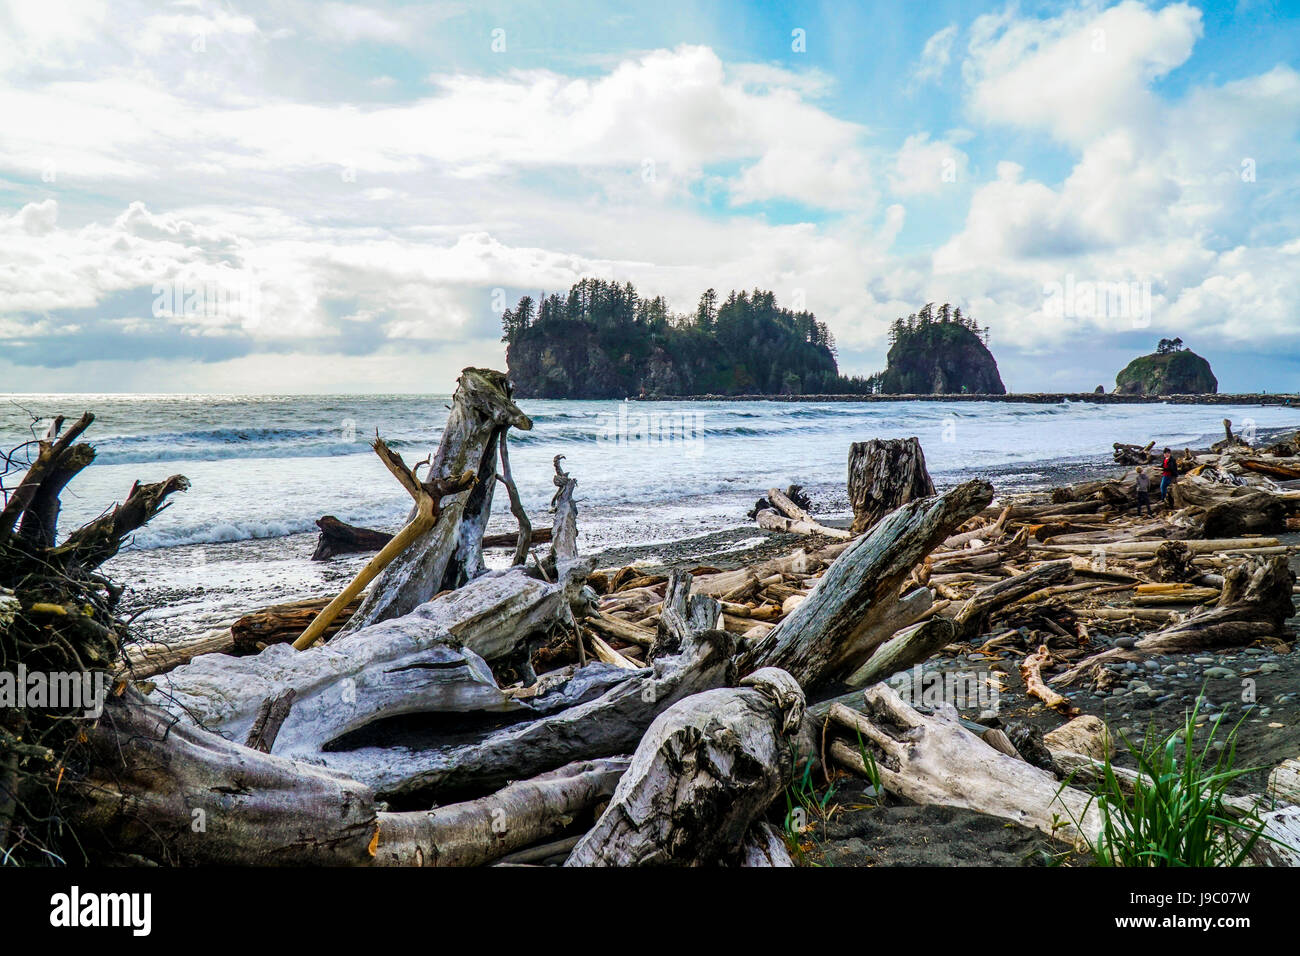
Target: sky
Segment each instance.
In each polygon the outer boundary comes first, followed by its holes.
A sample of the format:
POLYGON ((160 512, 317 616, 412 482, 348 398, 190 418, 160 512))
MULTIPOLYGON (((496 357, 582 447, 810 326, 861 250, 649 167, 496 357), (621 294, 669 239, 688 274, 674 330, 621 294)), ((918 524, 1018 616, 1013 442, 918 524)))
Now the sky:
POLYGON ((813 310, 835 333, 844 374, 883 369, 890 321, 930 302, 952 302, 990 328, 990 344, 1010 391, 1090 391, 1163 337, 1176 337, 1211 361, 1223 392, 1300 390, 1300 1, 1060 3, 853 2, 421 3, 0 0, 0 392, 447 392, 464 365, 505 366, 499 315, 521 295, 565 290, 584 275, 619 280, 690 312, 703 289, 773 289, 779 302, 813 310))

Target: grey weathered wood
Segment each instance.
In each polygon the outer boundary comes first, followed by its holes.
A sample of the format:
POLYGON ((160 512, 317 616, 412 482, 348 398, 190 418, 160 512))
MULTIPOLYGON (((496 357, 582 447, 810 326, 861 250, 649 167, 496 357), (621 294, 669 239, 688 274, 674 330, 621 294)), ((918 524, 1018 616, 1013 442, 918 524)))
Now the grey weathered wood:
POLYGON ((759 821, 750 828, 742 845, 742 855, 740 866, 748 868, 786 868, 795 866, 783 839, 775 827, 765 821, 759 821))
POLYGON ((740 659, 742 673, 770 666, 788 670, 807 692, 819 684, 846 679, 871 656, 876 647, 891 637, 896 627, 880 627, 888 619, 904 579, 921 560, 952 531, 990 503, 994 491, 987 482, 974 479, 938 497, 911 501, 892 513, 842 552, 822 577, 807 599, 769 634, 755 642, 740 659))
POLYGON ((854 515, 852 532, 856 534, 867 530, 891 511, 910 501, 935 495, 936 491, 927 469, 923 452, 918 439, 913 437, 904 439, 876 439, 851 444, 848 460, 848 495, 854 515))
POLYGON ((368 783, 383 797, 419 795, 437 801, 440 794, 486 793, 500 788, 512 780, 537 775, 573 761, 627 753, 634 750, 651 721, 679 699, 734 682, 734 637, 723 630, 707 630, 690 635, 677 654, 655 658, 651 667, 632 671, 595 661, 577 669, 572 678, 552 690, 524 702, 539 716, 532 720, 466 733, 433 734, 412 742, 394 741, 392 746, 320 753, 319 761, 368 783))
POLYGON ((1068 685, 1082 679, 1092 679, 1108 661, 1137 661, 1149 655, 1176 653, 1248 644, 1259 638, 1280 635, 1287 620, 1295 614, 1292 592, 1296 578, 1289 568, 1286 556, 1277 555, 1266 559, 1249 571, 1245 565, 1235 565, 1226 572, 1218 601, 1212 606, 1197 609, 1185 618, 1140 639, 1132 649, 1113 648, 1085 658, 1054 680, 1059 685, 1068 685))
POLYGON ((76 796, 66 804, 81 840, 118 852, 131 851, 162 862, 251 866, 278 865, 358 865, 369 861, 368 848, 376 832, 377 817, 373 793, 362 784, 328 770, 259 752, 179 721, 129 690, 123 697, 110 697, 101 719, 88 729, 88 774, 69 777, 65 784, 76 796))
POLYGON ((590 812, 599 801, 610 796, 631 762, 627 755, 574 763, 510 785, 490 796, 424 811, 378 814, 379 837, 374 864, 385 866, 480 866, 547 839, 564 830, 581 814, 590 812))
POLYGON ((959 807, 996 816, 1039 830, 1055 839, 1096 841, 1101 819, 1091 795, 1060 783, 1053 774, 1000 752, 954 720, 941 715, 923 716, 907 704, 886 684, 878 684, 864 692, 862 713, 838 703, 830 707, 830 719, 847 730, 846 736, 830 743, 830 754, 837 762, 864 773, 865 769, 858 746, 871 750, 884 789, 919 804, 959 807))
POLYGON ((868 687, 927 660, 942 647, 954 642, 956 631, 952 622, 946 618, 935 616, 898 632, 876 650, 866 662, 844 682, 850 687, 868 687))
POLYGON ((744 859, 742 845, 751 826, 788 784, 793 772, 792 734, 803 717, 803 694, 788 673, 767 668, 748 677, 750 687, 715 689, 683 699, 661 714, 647 730, 605 812, 573 850, 565 866, 711 865, 744 859))
POLYGON ((1030 570, 1020 573, 979 590, 961 606, 954 618, 958 641, 969 640, 978 635, 992 613, 1001 608, 1046 587, 1073 581, 1073 569, 1070 560, 1065 560, 1046 562, 1030 570))
POLYGON ((157 678, 153 698, 182 718, 241 740, 246 739, 262 702, 292 690, 297 697, 272 751, 278 754, 312 755, 343 735, 382 719, 406 714, 482 710, 506 713, 527 708, 499 688, 485 662, 516 654, 532 635, 545 631, 567 613, 567 583, 549 584, 529 576, 522 567, 485 574, 463 587, 424 604, 411 613, 299 653, 287 644, 272 645, 252 657, 206 654, 157 678))
POLYGON ((490 513, 495 481, 498 442, 508 427, 530 430, 533 422, 513 403, 505 374, 487 369, 466 368, 460 377, 439 448, 433 457, 429 475, 447 479, 472 469, 479 479, 470 491, 447 500, 435 525, 418 537, 405 552, 394 560, 371 586, 364 602, 340 633, 349 634, 375 623, 406 614, 444 590, 454 589, 482 572, 482 538, 490 513))

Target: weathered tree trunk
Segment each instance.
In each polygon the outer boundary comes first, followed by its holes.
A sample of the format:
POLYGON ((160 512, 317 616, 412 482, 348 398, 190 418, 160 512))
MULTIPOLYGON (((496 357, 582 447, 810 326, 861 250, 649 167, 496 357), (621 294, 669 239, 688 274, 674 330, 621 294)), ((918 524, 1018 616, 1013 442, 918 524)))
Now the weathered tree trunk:
POLYGON ((848 461, 848 493, 854 516, 851 532, 858 534, 866 531, 890 512, 911 501, 935 495, 936 490, 926 468, 925 458, 918 439, 914 437, 905 439, 876 439, 851 444, 848 461))
POLYGON ((529 721, 518 717, 479 727, 450 726, 444 733, 432 727, 408 739, 395 732, 385 735, 384 745, 320 753, 323 763, 371 784, 381 796, 411 802, 443 801, 446 795, 489 793, 512 780, 545 772, 570 762, 632 752, 653 719, 681 698, 734 682, 734 638, 725 631, 696 627, 699 621, 718 618, 717 602, 688 598, 683 589, 675 601, 676 611, 665 611, 649 668, 628 670, 597 662, 576 669, 570 678, 558 683, 545 677, 532 696, 515 693, 510 696, 539 716, 529 721), (678 647, 671 650, 663 622, 676 614, 685 622, 678 647))
POLYGON ((325 561, 337 555, 380 550, 391 541, 393 534, 350 525, 331 515, 327 515, 317 519, 316 524, 320 531, 316 548, 311 557, 312 561, 325 561))
POLYGON ((1054 838, 1074 842, 1081 836, 1094 843, 1100 828, 1100 817, 1090 795, 1060 783, 1051 773, 1000 752, 952 719, 921 716, 886 685, 878 684, 864 693, 865 712, 860 713, 841 704, 831 705, 830 720, 849 731, 845 738, 832 741, 829 751, 836 761, 861 773, 866 773, 858 741, 870 750, 885 790, 920 804, 959 807, 1003 818, 1038 830, 1054 838))
POLYGON ((89 775, 67 783, 75 795, 70 808, 75 828, 83 840, 110 851, 139 853, 158 861, 187 864, 262 865, 355 865, 366 862, 378 827, 373 793, 363 785, 327 770, 262 753, 186 724, 128 691, 124 698, 110 698, 102 717, 89 733, 89 775))
POLYGON ((1245 494, 1231 497, 1209 506, 1204 517, 1203 530, 1205 538, 1235 537, 1251 533, 1271 533, 1285 530, 1285 523, 1288 510, 1285 501, 1278 496, 1262 491, 1252 491, 1245 494))
POLYGON ((740 663, 742 674, 764 667, 778 667, 789 672, 808 693, 820 684, 844 680, 865 662, 880 644, 889 639, 898 625, 881 628, 882 622, 888 621, 901 584, 916 565, 953 530, 990 503, 993 492, 989 483, 978 480, 966 483, 937 498, 917 500, 905 504, 848 547, 829 568, 806 600, 767 636, 758 640, 743 654, 740 663))
POLYGON ((432 460, 430 478, 444 480, 471 470, 479 478, 469 494, 446 505, 434 526, 420 534, 406 550, 391 563, 370 589, 365 601, 345 627, 343 634, 410 612, 440 592, 458 587, 482 572, 482 537, 490 512, 495 479, 498 442, 509 426, 530 430, 533 423, 512 401, 505 374, 487 369, 466 368, 461 375, 439 448, 432 460))
POLYGON ((374 864, 384 866, 479 866, 548 839, 568 828, 580 814, 589 813, 599 801, 611 795, 630 764, 630 757, 620 756, 574 763, 510 785, 488 797, 424 811, 379 814, 379 837, 374 864))
POLYGON ((565 866, 711 865, 739 861, 749 828, 789 783, 793 773, 792 733, 798 728, 804 712, 803 693, 788 673, 766 668, 747 677, 744 688, 710 690, 677 702, 654 721, 646 732, 605 813, 575 847, 565 866))
POLYGON ((978 635, 992 613, 1005 606, 1043 588, 1073 580, 1073 569, 1069 559, 1044 563, 1033 569, 992 584, 976 592, 958 611, 954 618, 958 641, 967 641, 978 635))
POLYGON ((527 646, 528 639, 562 620, 567 610, 566 583, 549 584, 528 576, 521 567, 484 575, 457 591, 447 593, 402 618, 382 623, 301 653, 284 644, 273 644, 255 656, 204 655, 156 679, 158 702, 183 717, 237 739, 245 739, 262 701, 294 690, 296 701, 272 752, 311 757, 340 738, 381 720, 403 715, 477 710, 527 713, 528 707, 499 689, 486 663, 512 656, 527 646))

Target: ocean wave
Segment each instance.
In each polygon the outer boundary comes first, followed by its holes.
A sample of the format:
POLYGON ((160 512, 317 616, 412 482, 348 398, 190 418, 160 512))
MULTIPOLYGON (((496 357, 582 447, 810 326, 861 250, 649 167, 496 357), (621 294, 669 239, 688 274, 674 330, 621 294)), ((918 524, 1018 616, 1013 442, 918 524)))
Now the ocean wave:
MULTIPOLYGON (((329 457, 369 453, 368 439, 358 431, 349 434, 339 427, 302 429, 288 428, 227 428, 166 432, 105 438, 95 443, 97 462, 101 464, 123 464, 189 460, 220 460, 242 458, 285 457, 329 457)), ((410 440, 384 436, 390 447, 403 448, 414 444, 410 440)))

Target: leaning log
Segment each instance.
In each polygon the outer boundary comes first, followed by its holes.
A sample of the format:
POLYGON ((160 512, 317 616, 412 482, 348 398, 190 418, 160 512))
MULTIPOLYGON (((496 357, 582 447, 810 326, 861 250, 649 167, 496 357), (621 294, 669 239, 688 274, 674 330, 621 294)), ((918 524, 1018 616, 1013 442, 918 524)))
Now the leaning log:
POLYGON ((910 501, 935 495, 936 490, 926 468, 925 458, 918 439, 913 437, 905 439, 876 439, 851 444, 848 461, 848 493, 854 516, 852 532, 857 535, 867 530, 887 514, 910 501))
POLYGON ((513 403, 505 374, 491 370, 468 368, 462 372, 437 452, 431 457, 430 478, 444 480, 471 470, 478 478, 471 493, 448 503, 433 526, 419 535, 403 553, 394 560, 372 586, 365 601, 345 629, 345 633, 407 613, 440 592, 455 588, 482 572, 482 537, 489 516, 496 476, 498 443, 509 426, 529 430, 533 422, 513 403))
POLYGON ((901 584, 916 565, 951 532, 990 503, 994 489, 986 482, 974 479, 938 497, 909 502, 884 519, 840 554, 804 602, 768 635, 754 643, 739 660, 742 674, 764 667, 778 667, 789 672, 807 692, 822 683, 844 680, 862 665, 881 644, 890 638, 899 625, 881 627, 889 618, 901 584))
POLYGON ((646 732, 603 815, 575 847, 565 866, 714 865, 741 861, 746 832, 791 780, 795 761, 791 742, 804 714, 804 694, 788 673, 766 668, 749 676, 741 688, 712 690, 683 699, 661 714, 646 732))

